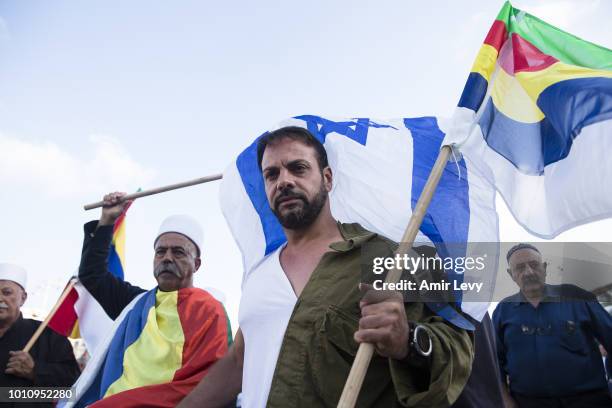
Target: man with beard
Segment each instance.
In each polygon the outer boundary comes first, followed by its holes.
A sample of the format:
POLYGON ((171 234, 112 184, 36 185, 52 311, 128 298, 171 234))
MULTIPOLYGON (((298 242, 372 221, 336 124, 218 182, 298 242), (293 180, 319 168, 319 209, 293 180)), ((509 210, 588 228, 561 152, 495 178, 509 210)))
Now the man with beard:
MULTIPOLYGON (((109 355, 116 345, 124 353, 124 365, 110 382, 105 376, 96 393, 83 395, 81 402, 85 405, 98 401, 94 406, 174 406, 198 383, 212 365, 227 352, 230 329, 223 306, 207 292, 193 286, 193 275, 200 268, 203 233, 198 221, 186 215, 173 215, 164 220, 154 241, 153 274, 158 286, 149 292, 120 279, 108 271, 108 260, 114 224, 130 202, 121 200, 125 193, 112 193, 105 196, 100 220, 85 224, 85 237, 78 279, 114 321, 118 317, 127 323, 119 325, 110 344, 109 355), (131 338, 126 345, 129 349, 119 347, 124 338, 131 338), (129 305, 133 307, 129 312, 121 313, 129 305)), ((102 368, 106 369, 114 362, 105 362, 102 368)), ((109 358, 117 360, 123 356, 114 355, 109 358)))
POLYGON ((332 174, 324 147, 304 128, 286 127, 263 136, 258 143, 258 157, 269 205, 281 224, 288 242, 265 258, 244 277, 239 315, 240 326, 234 346, 180 406, 185 407, 221 407, 242 390, 242 407, 305 407, 336 406, 359 345, 363 342, 374 343, 377 353, 371 363, 356 405, 369 407, 420 406, 448 406, 458 397, 469 375, 473 350, 470 336, 466 331, 453 327, 420 303, 404 303, 400 293, 367 290, 368 285, 360 285, 362 265, 371 269, 373 258, 392 256, 397 244, 355 224, 342 224, 332 217, 328 195, 332 188, 332 174))
MULTIPOLYGON (((40 321, 23 318, 20 310, 27 298, 26 287, 27 275, 24 269, 16 265, 5 263, 0 263, 0 387, 71 387, 80 373, 70 342, 47 327, 42 333, 29 352, 21 351, 41 324, 40 321)), ((16 401, 2 403, 6 407, 52 407, 54 403, 28 402, 16 401)))
POLYGON ((541 254, 535 246, 522 243, 511 248, 507 253, 508 273, 521 289, 518 293, 503 300, 494 311, 493 320, 498 340, 497 345, 499 362, 503 383, 509 385, 504 389, 507 407, 611 407, 612 403, 604 375, 604 368, 596 340, 607 350, 612 350, 612 319, 592 294, 573 285, 546 285, 546 262, 542 262, 541 254))

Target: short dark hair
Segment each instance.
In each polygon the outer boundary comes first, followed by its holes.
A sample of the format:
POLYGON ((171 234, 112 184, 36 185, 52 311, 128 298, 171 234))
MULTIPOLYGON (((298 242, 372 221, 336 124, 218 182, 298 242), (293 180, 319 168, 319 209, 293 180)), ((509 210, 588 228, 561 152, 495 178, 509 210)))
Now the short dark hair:
POLYGON ((508 263, 509 263, 509 259, 513 253, 519 250, 525 249, 529 249, 533 250, 539 254, 541 255, 540 251, 534 246, 530 244, 526 243, 520 243, 510 248, 510 249, 507 253, 506 258, 508 263))
POLYGON ((264 152, 267 146, 275 143, 285 138, 299 141, 312 148, 315 150, 316 156, 321 172, 328 166, 328 160, 326 151, 323 145, 311 132, 304 128, 296 126, 287 126, 265 134, 260 137, 257 146, 257 156, 259 169, 262 170, 262 161, 264 152))

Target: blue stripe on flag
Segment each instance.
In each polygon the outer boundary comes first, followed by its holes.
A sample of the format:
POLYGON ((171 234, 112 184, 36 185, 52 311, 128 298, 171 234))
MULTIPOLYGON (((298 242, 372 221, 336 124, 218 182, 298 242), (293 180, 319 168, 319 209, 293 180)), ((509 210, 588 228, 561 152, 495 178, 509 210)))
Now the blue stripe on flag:
MULTIPOLYGON (((100 391, 100 387, 102 375, 102 370, 98 370, 98 372, 89 388, 85 391, 82 397, 75 403, 74 408, 83 408, 99 400, 101 395, 100 391)), ((58 407, 63 407, 66 405, 65 401, 61 401, 58 403, 58 407)))
POLYGON ((477 112, 486 94, 488 86, 488 81, 479 73, 472 72, 469 75, 464 89, 461 96, 458 106, 470 109, 477 112))
POLYGON ((102 398, 108 389, 123 373, 123 357, 126 349, 138 339, 146 324, 150 308, 155 307, 156 293, 157 289, 153 289, 139 299, 127 316, 119 326, 109 347, 102 370, 102 376, 100 380, 98 400, 102 398))
POLYGON ((236 162, 237 168, 242 180, 243 185, 250 200, 259 217, 262 226, 266 244, 265 256, 272 252, 285 242, 286 238, 281 226, 269 206, 265 192, 265 188, 262 175, 257 162, 257 144, 259 140, 266 132, 255 140, 252 144, 239 155, 236 162))
MULTIPOLYGON (((467 243, 470 216, 469 199, 469 187, 465 162, 462 158, 458 163, 448 163, 438 185, 436 192, 421 226, 421 231, 435 243, 467 243), (460 168, 461 178, 457 172, 457 164, 460 168)), ((437 157, 445 134, 440 130, 434 117, 425 117, 421 118, 404 118, 404 124, 411 132, 414 143, 412 185, 412 208, 414 208, 437 157)), ((448 252, 445 247, 441 250, 448 252)))
POLYGON ((590 78, 577 78, 561 81, 553 84, 544 89, 538 97, 537 104, 551 124, 561 149, 554 149, 554 143, 549 148, 548 135, 542 134, 544 148, 543 152, 545 165, 561 160, 568 155, 573 139, 577 137, 583 127, 612 118, 612 78, 594 77, 590 78))
MULTIPOLYGON (((469 197, 469 186, 465 161, 461 159, 458 163, 448 163, 421 225, 420 230, 435 244, 440 257, 451 257, 466 256, 470 216, 469 197), (457 172, 457 165, 461 170, 461 178, 457 172)), ((410 130, 413 141, 412 201, 410 206, 414 209, 426 183, 428 177, 439 153, 444 134, 439 128, 435 117, 424 117, 420 118, 404 118, 404 125, 410 130)), ((473 330, 473 325, 462 316, 455 309, 444 303, 428 303, 428 307, 448 321, 464 329, 473 330)), ((451 280, 463 282, 463 275, 448 269, 447 274, 451 280)), ((455 298, 460 304, 462 291, 455 291, 455 298)))
POLYGON ((114 245, 111 245, 108 257, 108 270, 115 276, 124 281, 124 274, 122 264, 114 245))
POLYGON ((525 123, 511 119, 496 108, 491 98, 489 98, 483 111, 479 124, 485 140, 489 147, 513 164, 520 172, 530 175, 542 175, 545 164, 543 160, 543 150, 547 148, 541 145, 544 139, 549 146, 555 145, 555 150, 560 147, 560 143, 553 143, 557 136, 549 121, 545 118, 539 122, 533 123, 525 123))

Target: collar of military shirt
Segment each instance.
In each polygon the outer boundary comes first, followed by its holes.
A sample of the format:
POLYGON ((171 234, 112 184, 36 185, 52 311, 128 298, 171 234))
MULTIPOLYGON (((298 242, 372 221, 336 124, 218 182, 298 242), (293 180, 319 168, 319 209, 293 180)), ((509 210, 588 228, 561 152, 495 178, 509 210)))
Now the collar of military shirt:
POLYGON ((344 240, 330 244, 330 248, 339 252, 346 252, 352 250, 352 249, 361 247, 364 243, 370 240, 378 234, 366 230, 358 224, 344 224, 337 222, 338 227, 344 240))

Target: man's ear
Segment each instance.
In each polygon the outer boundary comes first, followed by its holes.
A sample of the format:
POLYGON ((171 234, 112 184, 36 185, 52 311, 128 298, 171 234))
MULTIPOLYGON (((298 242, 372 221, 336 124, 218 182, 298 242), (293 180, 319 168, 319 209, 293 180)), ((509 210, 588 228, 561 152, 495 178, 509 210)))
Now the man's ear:
POLYGON ((331 191, 333 184, 333 176, 331 168, 328 166, 323 169, 323 182, 324 180, 326 190, 329 192, 331 191))
POLYGON ((194 261, 195 265, 194 273, 198 270, 201 265, 201 259, 200 257, 196 257, 194 261))
POLYGON ((22 290, 21 299, 22 297, 20 307, 22 307, 27 299, 27 292, 24 290, 22 290))
POLYGON ((507 268, 506 270, 508 274, 511 278, 512 280, 516 282, 512 273, 512 272, 510 268, 507 268))

